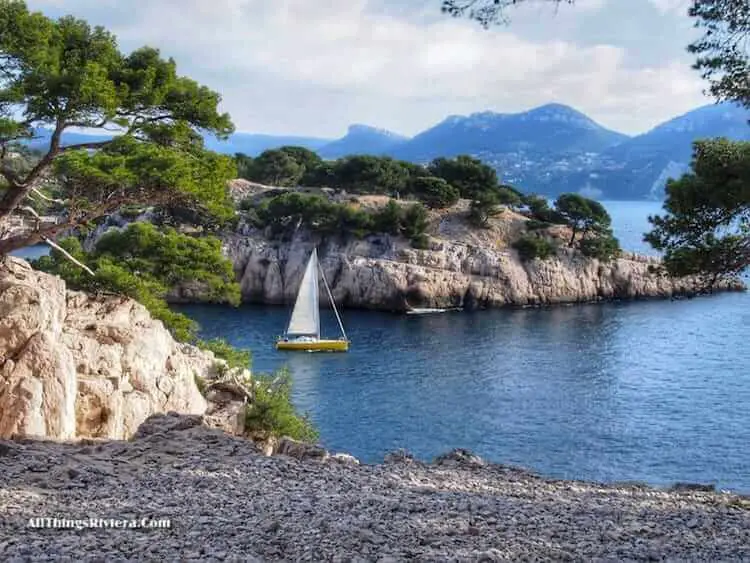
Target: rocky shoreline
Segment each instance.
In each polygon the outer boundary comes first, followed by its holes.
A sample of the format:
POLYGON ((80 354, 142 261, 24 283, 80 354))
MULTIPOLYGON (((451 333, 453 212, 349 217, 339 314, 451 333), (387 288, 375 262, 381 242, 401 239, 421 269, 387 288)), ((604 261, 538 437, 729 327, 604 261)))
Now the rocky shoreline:
MULTIPOLYGON (((704 286, 702 281, 694 277, 672 278, 660 270, 661 260, 625 251, 612 260, 604 261, 583 254, 580 248, 569 246, 572 231, 565 225, 555 225, 539 230, 530 229, 528 216, 506 208, 480 229, 470 222, 470 201, 462 200, 448 209, 429 211, 426 248, 415 248, 403 237, 385 234, 357 238, 352 236, 318 236, 302 228, 281 238, 242 219, 233 231, 222 233, 223 251, 233 263, 244 301, 271 304, 288 304, 293 302, 312 247, 317 247, 320 263, 338 305, 349 308, 401 311, 413 307, 474 309, 537 306, 637 299, 689 297, 702 293, 704 286), (513 245, 530 232, 545 239, 557 250, 547 259, 523 260, 513 245)), ((345 199, 328 195, 339 203, 351 203, 358 208, 376 208, 386 204, 388 197, 359 195, 345 199)), ((196 300, 201 288, 177 288, 172 297, 183 301, 196 300)), ((716 285, 715 291, 739 291, 746 288, 740 280, 727 280, 716 285)))
POLYGON ((156 415, 149 418, 130 441, 86 441, 66 443, 28 440, 0 441, 0 465, 4 470, 0 494, 0 549, 5 561, 103 561, 162 560, 201 561, 629 561, 737 561, 750 559, 750 499, 729 494, 691 490, 660 490, 634 485, 616 486, 546 479, 518 469, 486 463, 467 452, 455 451, 427 465, 403 455, 391 455, 380 465, 360 465, 348 458, 317 456, 313 459, 263 455, 254 443, 204 426, 200 416, 156 415), (41 529, 28 526, 30 517, 66 518, 171 519, 170 529, 41 529))

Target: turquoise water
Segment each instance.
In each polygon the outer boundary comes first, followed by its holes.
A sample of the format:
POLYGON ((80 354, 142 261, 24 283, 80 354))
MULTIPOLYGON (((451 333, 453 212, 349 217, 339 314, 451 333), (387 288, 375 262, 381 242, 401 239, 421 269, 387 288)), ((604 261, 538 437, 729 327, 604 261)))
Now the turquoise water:
MULTIPOLYGON (((425 460, 455 447, 466 447, 493 461, 524 466, 554 477, 607 481, 636 480, 658 485, 681 481, 714 483, 720 487, 750 492, 750 352, 746 346, 750 327, 750 295, 729 294, 690 300, 583 305, 540 310, 495 310, 418 317, 344 310, 344 322, 353 344, 349 354, 306 354, 275 352, 272 341, 288 322, 289 307, 249 307, 235 308, 190 306, 183 309, 200 322, 205 337, 221 337, 253 351, 255 370, 266 371, 288 364, 295 379, 294 400, 301 409, 308 411, 320 430, 324 446, 351 453, 366 462, 379 462, 386 452, 403 447, 425 460)), ((616 234, 626 249, 648 251, 641 239, 647 215, 660 211, 657 203, 606 202, 614 220, 616 234)), ((325 312, 324 325, 334 335, 337 326, 331 312, 325 312)))
MULTIPOLYGON (((638 480, 658 485, 681 481, 714 483, 718 486, 750 493, 750 353, 746 344, 750 333, 750 294, 729 294, 690 300, 583 305, 540 310, 504 310, 456 313, 422 317, 346 311, 342 315, 353 345, 349 354, 308 354, 276 352, 272 340, 285 328, 290 310, 286 307, 215 307, 191 306, 182 308, 201 323, 204 337, 221 337, 253 351, 255 370, 268 371, 288 364, 295 379, 294 400, 301 409, 309 412, 320 430, 323 444, 332 449, 349 452, 366 462, 379 462, 386 452, 403 447, 425 460, 455 447, 466 447, 493 461, 524 466, 554 477, 607 481, 638 480)), ((605 202, 624 249, 650 252, 640 239, 647 226, 646 215, 659 212, 659 205, 647 202, 605 202)), ((323 323, 335 335, 335 318, 325 310, 323 323)))

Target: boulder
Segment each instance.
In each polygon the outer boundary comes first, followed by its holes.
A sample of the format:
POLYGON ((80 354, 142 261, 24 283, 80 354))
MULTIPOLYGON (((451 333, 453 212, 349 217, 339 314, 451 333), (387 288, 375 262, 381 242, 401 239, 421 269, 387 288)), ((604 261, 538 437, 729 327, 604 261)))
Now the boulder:
POLYGON ((12 257, 0 258, 0 437, 29 436, 60 439, 83 438, 125 439, 133 435, 141 423, 154 413, 173 411, 189 414, 203 414, 209 406, 196 385, 196 378, 210 376, 216 362, 212 354, 175 341, 160 321, 154 320, 143 306, 130 299, 110 296, 93 296, 67 290, 61 279, 32 269, 25 261, 12 257))

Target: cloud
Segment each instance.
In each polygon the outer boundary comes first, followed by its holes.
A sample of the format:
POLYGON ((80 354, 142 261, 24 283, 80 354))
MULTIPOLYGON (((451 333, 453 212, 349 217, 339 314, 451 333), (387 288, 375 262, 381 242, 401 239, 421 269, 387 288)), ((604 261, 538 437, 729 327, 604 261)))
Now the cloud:
MULTIPOLYGON (((628 61, 629 50, 620 45, 576 41, 562 33, 568 22, 606 10, 606 0, 587 0, 559 12, 518 11, 510 27, 484 31, 472 22, 428 15, 439 8, 439 0, 411 3, 408 10, 391 1, 339 0, 132 0, 128 3, 104 0, 30 0, 29 6, 53 15, 68 12, 114 30, 125 50, 150 43, 177 60, 180 70, 223 93, 225 109, 230 112, 240 130, 335 137, 341 135, 349 123, 362 121, 411 135, 443 119, 446 115, 486 110, 519 111, 552 101, 570 104, 610 127, 627 132, 640 132, 672 116, 707 102, 701 93, 702 83, 683 58, 636 66, 628 61), (530 18, 546 18, 550 36, 528 38, 513 26, 518 19, 520 30, 530 18)), ((665 5, 683 0, 631 0, 665 5)))
POLYGON ((687 13, 688 8, 691 4, 691 0, 649 0, 656 8, 660 13, 687 13))

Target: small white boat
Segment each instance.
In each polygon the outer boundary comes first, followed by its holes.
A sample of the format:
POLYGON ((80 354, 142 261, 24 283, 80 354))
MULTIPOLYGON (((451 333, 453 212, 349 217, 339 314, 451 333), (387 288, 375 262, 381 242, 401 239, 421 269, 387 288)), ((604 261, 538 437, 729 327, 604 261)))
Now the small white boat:
POLYGON ((463 309, 459 307, 449 308, 418 308, 410 306, 407 301, 406 305, 407 309, 406 314, 411 315, 434 314, 447 312, 454 311, 460 311, 463 309))
POLYGON ((276 349, 280 350, 303 351, 314 352, 318 351, 337 352, 344 352, 348 351, 350 343, 346 335, 342 322, 323 271, 318 262, 317 251, 314 247, 300 285, 292 314, 284 337, 277 340, 276 349), (325 288, 340 328, 342 336, 337 339, 331 339, 321 338, 320 328, 318 275, 322 278, 325 288))
POLYGON ((430 314, 439 313, 443 313, 449 310, 448 309, 434 308, 410 308, 405 314, 412 315, 430 314))

